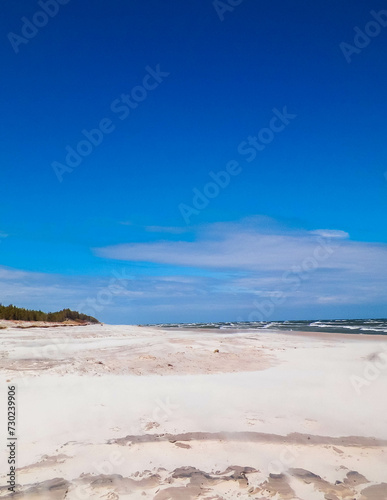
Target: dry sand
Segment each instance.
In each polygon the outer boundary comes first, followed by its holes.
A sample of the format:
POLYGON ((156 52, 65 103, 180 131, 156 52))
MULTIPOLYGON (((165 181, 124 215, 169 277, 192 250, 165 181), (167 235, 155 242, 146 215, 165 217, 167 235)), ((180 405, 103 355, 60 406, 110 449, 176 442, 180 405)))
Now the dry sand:
POLYGON ((190 499, 387 500, 387 337, 302 334, 268 331, 233 333, 163 329, 129 326, 90 325, 23 330, 12 328, 0 330, 1 349, 0 356, 2 409, 6 406, 7 385, 17 385, 18 493, 11 497, 6 484, 6 411, 0 413, 0 427, 2 436, 0 498, 29 499, 146 499, 167 500, 190 499))

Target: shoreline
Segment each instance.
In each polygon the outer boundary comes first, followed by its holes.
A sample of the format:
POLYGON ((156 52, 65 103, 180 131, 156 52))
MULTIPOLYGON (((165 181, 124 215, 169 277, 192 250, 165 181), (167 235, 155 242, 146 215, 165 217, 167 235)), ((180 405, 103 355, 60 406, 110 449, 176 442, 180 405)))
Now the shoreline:
POLYGON ((387 333, 380 334, 352 333, 317 331, 316 332, 310 331, 294 330, 270 329, 235 329, 201 328, 200 329, 179 327, 161 327, 152 325, 151 327, 147 327, 142 325, 136 325, 142 328, 152 328, 166 331, 185 332, 191 333, 198 332, 203 332, 209 334, 219 334, 223 335, 232 334, 249 334, 268 333, 301 336, 324 338, 332 337, 332 339, 336 338, 338 340, 343 337, 345 338, 352 339, 362 338, 373 339, 387 338, 387 333))

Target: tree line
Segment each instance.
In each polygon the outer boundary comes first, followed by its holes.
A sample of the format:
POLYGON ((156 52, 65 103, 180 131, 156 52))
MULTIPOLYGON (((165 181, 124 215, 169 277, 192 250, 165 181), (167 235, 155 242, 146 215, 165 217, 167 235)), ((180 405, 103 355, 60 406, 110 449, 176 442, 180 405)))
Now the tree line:
POLYGON ((89 322, 92 323, 100 323, 96 318, 68 309, 60 310, 62 311, 45 313, 40 310, 33 310, 17 307, 11 304, 7 306, 0 304, 0 319, 9 320, 37 321, 58 322, 64 322, 67 320, 77 321, 83 323, 89 322))

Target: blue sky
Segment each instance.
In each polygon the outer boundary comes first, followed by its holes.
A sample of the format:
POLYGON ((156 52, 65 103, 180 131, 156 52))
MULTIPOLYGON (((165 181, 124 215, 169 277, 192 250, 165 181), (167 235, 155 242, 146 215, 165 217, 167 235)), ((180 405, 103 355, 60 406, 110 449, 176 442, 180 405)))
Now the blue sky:
POLYGON ((66 307, 79 308, 110 323, 133 323, 251 319, 280 319, 387 316, 385 280, 387 276, 387 208, 386 97, 387 12, 382 1, 307 2, 243 1, 233 7, 207 0, 129 2, 114 0, 110 2, 40 1, 5 2, 0 27, 0 54, 3 64, 0 156, 2 169, 0 235, 0 302, 52 310, 66 307), (69 148, 80 151, 75 169, 65 161, 69 148), (298 266, 303 270, 291 285, 283 276, 298 266), (93 132, 95 144, 79 145, 94 128, 104 132, 93 132), (322 243, 332 251, 323 259, 322 243), (42 8, 50 10, 52 17, 41 15, 42 8))

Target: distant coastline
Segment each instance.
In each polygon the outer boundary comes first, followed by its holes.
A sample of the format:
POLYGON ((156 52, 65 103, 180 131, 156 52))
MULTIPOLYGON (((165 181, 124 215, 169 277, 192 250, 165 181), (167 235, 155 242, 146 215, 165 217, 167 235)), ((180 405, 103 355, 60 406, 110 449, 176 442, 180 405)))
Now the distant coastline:
POLYGON ((11 305, 5 306, 0 303, 0 328, 3 329, 8 326, 12 326, 18 328, 24 328, 58 326, 71 326, 93 324, 99 324, 100 322, 94 317, 68 309, 63 309, 59 311, 46 313, 40 310, 36 310, 21 308, 11 305))

